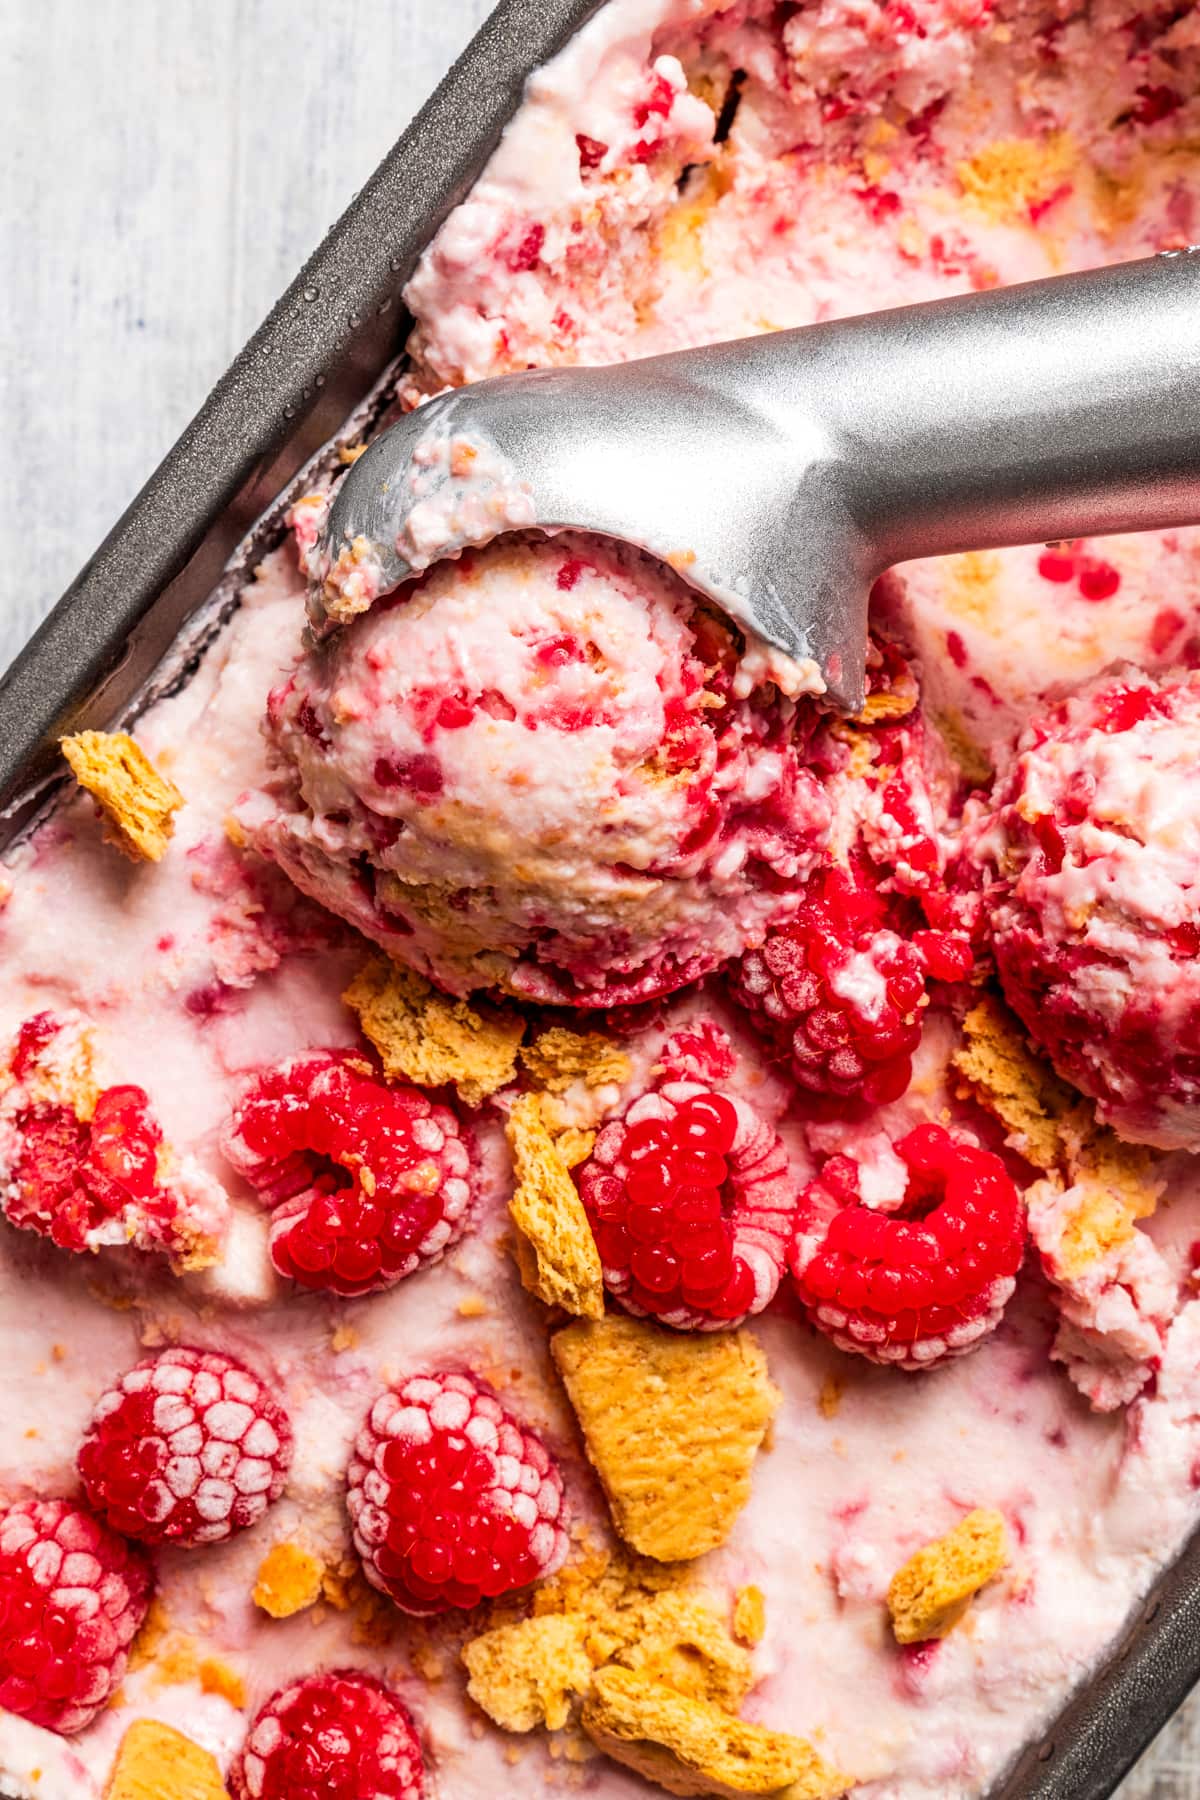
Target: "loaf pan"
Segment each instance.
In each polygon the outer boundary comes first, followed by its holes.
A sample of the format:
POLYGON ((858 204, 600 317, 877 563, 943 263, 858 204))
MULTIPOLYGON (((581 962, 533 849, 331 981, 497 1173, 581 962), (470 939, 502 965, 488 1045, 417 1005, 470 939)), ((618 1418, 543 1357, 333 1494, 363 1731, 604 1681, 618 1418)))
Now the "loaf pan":
MULTIPOLYGON (((338 440, 357 435, 383 415, 407 328, 399 291, 425 244, 476 177, 520 98, 524 83, 597 8, 600 0, 502 0, 437 90, 223 377, 188 428, 0 682, 0 846, 12 839, 51 799, 61 765, 55 742, 64 731, 128 720, 149 699, 183 679, 226 613, 251 567, 280 536, 286 496, 338 440)), ((1200 1540, 1197 1536, 1137 1608, 1111 1657, 1039 1741, 1026 1747, 991 1800, 1105 1800, 1200 1677, 1200 1540)))

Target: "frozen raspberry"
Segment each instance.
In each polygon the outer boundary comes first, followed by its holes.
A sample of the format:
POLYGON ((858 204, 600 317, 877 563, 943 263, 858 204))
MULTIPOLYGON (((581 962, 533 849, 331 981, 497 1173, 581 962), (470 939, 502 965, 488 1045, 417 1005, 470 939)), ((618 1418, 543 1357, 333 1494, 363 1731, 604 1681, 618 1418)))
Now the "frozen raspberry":
POLYGON ((876 1146, 869 1167, 870 1201, 866 1196, 868 1164, 844 1154, 831 1157, 804 1193, 790 1264, 797 1291, 814 1324, 844 1350, 908 1369, 924 1369, 968 1350, 995 1327, 1012 1292, 1023 1255, 1026 1229, 1022 1201, 998 1156, 955 1140, 943 1127, 924 1124, 881 1152, 876 1146))
POLYGON ((129 1645, 145 1619, 153 1586, 152 1572, 142 1553, 116 1536, 97 1519, 71 1502, 59 1499, 18 1504, 0 1514, 0 1708, 67 1736, 83 1731, 123 1679, 129 1645))
POLYGON ((409 1714, 394 1694, 375 1679, 352 1669, 313 1675, 275 1694, 258 1712, 229 1776, 233 1800, 419 1800, 423 1792, 423 1760, 419 1738, 409 1714))
POLYGON ((363 1059, 340 1053, 317 1052, 291 1060, 257 1077, 237 1105, 225 1143, 228 1158, 272 1209, 271 1253, 276 1269, 302 1286, 353 1297, 382 1289, 437 1261, 465 1228, 473 1195, 473 1146, 467 1128, 448 1107, 405 1085, 390 1085, 367 1071, 363 1059))
POLYGON ((1025 729, 1012 760, 967 828, 965 861, 982 883, 982 918, 1007 1000, 1061 1076, 1095 1100, 1100 1115, 1128 1138, 1165 1148, 1200 1149, 1200 816, 1194 799, 1200 775, 1200 674, 1165 683, 1128 669, 1090 684, 1025 729))
POLYGON ((521 1428, 494 1398, 468 1376, 441 1373, 414 1377, 379 1395, 358 1438, 348 1476, 348 1503, 356 1546, 368 1579, 409 1614, 427 1615, 453 1608, 466 1609, 555 1573, 565 1557, 568 1539, 563 1524, 564 1496, 561 1475, 538 1438, 521 1428))
POLYGON ((676 1328, 710 1330, 733 1327, 771 1302, 783 1273, 798 1197, 784 1145, 775 1130, 745 1101, 728 1097, 693 1079, 668 1079, 633 1102, 621 1117, 603 1126, 589 1159, 578 1172, 579 1189, 593 1229, 607 1287, 627 1310, 639 1316, 651 1315, 676 1328))
POLYGON ((960 980, 970 972, 971 958, 964 942, 947 933, 921 929, 906 940, 891 926, 892 912, 867 881, 836 868, 810 881, 806 900, 795 922, 768 936, 761 948, 747 953, 737 967, 731 991, 776 1045, 787 1054, 796 1083, 818 1094, 879 1104, 898 1098, 910 1084, 912 1055, 920 1041, 922 1011, 927 1004, 926 976, 960 980))
POLYGON ((81 1018, 43 1013, 24 1021, 10 1056, 12 1083, 0 1100, 0 1207, 12 1225, 44 1235, 63 1249, 76 1252, 131 1244, 188 1260, 218 1239, 228 1216, 228 1202, 220 1187, 188 1158, 171 1158, 144 1089, 129 1084, 104 1087, 97 1096, 91 1077, 89 1033, 81 1018))
POLYGON ((114 1530, 148 1544, 168 1543, 186 1547, 219 1542, 257 1522, 282 1493, 293 1450, 289 1418, 256 1375, 227 1355, 173 1347, 136 1365, 99 1400, 78 1456, 79 1471, 89 1502, 114 1530))

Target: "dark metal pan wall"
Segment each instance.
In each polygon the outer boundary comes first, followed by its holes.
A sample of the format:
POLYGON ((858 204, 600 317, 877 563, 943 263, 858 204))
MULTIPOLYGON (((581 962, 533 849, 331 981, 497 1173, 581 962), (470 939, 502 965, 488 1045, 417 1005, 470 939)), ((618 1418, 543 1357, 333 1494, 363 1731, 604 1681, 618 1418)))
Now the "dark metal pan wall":
MULTIPOLYGON (((251 530, 277 495, 366 398, 401 348, 406 326, 398 291, 432 233, 474 180, 520 96, 524 82, 597 8, 601 0, 504 0, 216 387, 200 412, 0 683, 0 840, 13 834, 29 811, 27 800, 55 771, 57 735, 82 723, 105 725, 127 712, 187 623, 209 602, 240 543, 247 568, 263 542, 251 530)), ((1200 1677, 1200 1538, 1166 1573, 1136 1614, 1111 1661, 1078 1695, 1043 1739, 1025 1751, 994 1800, 1104 1800, 1200 1677)))

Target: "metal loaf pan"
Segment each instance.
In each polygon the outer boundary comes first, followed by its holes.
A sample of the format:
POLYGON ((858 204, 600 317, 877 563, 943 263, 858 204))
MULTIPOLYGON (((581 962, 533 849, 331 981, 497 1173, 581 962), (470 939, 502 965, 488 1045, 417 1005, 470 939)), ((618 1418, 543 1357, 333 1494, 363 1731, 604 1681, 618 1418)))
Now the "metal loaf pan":
MULTIPOLYGON (((63 730, 111 725, 186 674, 253 564, 282 530, 280 496, 328 441, 369 424, 386 408, 386 373, 396 363, 407 329, 398 291, 425 244, 480 171, 529 76, 596 10, 601 0, 502 0, 466 51, 216 387, 205 405, 0 683, 0 845, 12 839, 47 797, 60 764, 54 744, 63 730)), ((1027 1746, 992 1800, 1104 1800, 1200 1677, 1200 1537, 1195 1538, 1136 1610, 1110 1659, 1037 1744, 1027 1746)))

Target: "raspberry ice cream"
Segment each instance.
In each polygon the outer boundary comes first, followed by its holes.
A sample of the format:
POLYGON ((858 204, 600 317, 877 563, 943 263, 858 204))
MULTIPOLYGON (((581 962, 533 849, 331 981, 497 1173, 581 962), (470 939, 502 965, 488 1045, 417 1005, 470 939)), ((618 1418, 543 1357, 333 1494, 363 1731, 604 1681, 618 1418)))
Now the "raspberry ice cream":
POLYGON ((1128 1138, 1166 1148, 1200 1149, 1200 817, 1193 792, 1200 773, 1200 680, 1158 683, 1135 669, 1071 695, 1027 728, 980 821, 970 829, 971 856, 984 873, 987 931, 1007 999, 1063 1077, 1096 1100, 1099 1112, 1128 1138))
MULTIPOLYGON (((0 1786, 27 1800, 171 1793, 186 1772, 189 1800, 330 1796, 551 1794, 576 1777, 599 1800, 739 1790, 884 1800, 980 1800, 1095 1671, 1200 1518, 1194 982, 1200 534, 1185 531, 913 563, 876 585, 866 708, 842 719, 695 597, 678 572, 600 543, 519 536, 430 569, 395 596, 353 549, 306 623, 324 480, 299 500, 193 672, 123 737, 88 736, 88 793, 60 803, 5 858, 0 1047, 0 1615, 0 1786), (123 798, 158 827, 129 831, 123 798)), ((396 399, 530 366, 611 361, 1177 247, 1197 234, 1200 38, 1194 13, 1027 3, 609 0, 530 88, 491 162, 430 244, 404 294, 415 324, 396 399)), ((427 516, 421 556, 466 542, 471 519, 427 516)))
POLYGON ((494 548, 433 572, 311 651, 270 702, 271 735, 281 766, 276 805, 254 796, 240 811, 253 840, 306 891, 453 993, 491 985, 542 1001, 594 1005, 648 998, 696 980, 794 909, 793 888, 812 869, 829 836, 829 804, 804 759, 814 716, 739 663, 738 634, 705 610, 683 584, 630 551, 564 540, 494 548))

